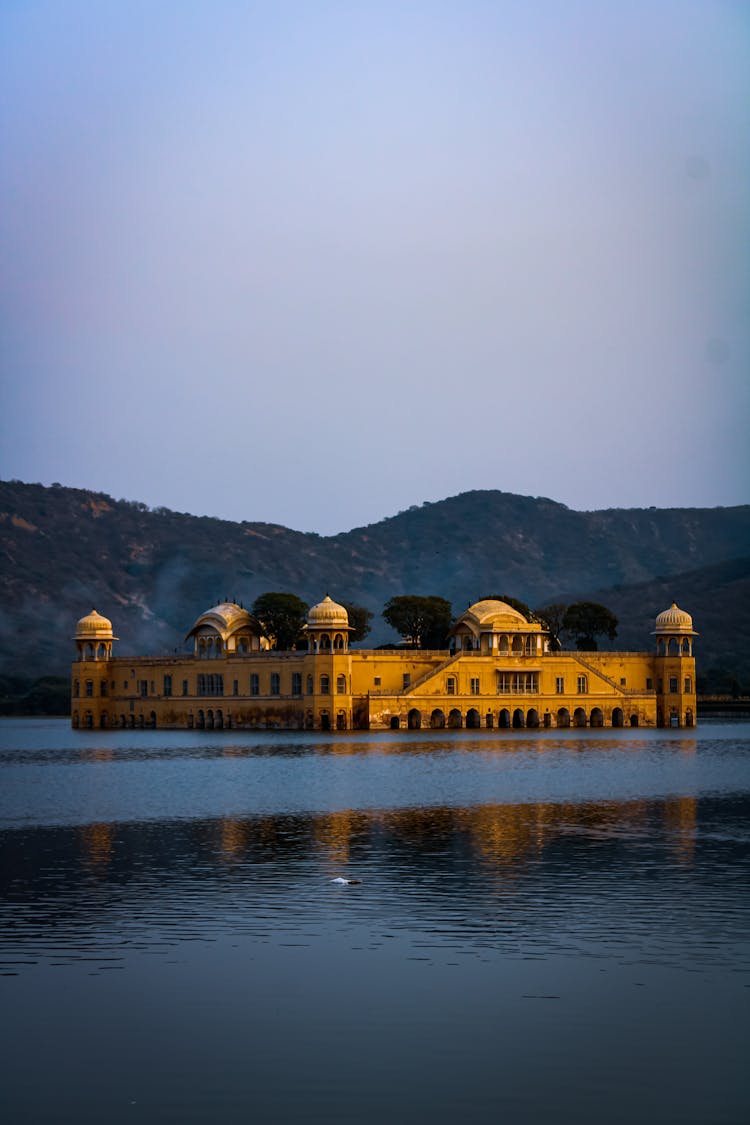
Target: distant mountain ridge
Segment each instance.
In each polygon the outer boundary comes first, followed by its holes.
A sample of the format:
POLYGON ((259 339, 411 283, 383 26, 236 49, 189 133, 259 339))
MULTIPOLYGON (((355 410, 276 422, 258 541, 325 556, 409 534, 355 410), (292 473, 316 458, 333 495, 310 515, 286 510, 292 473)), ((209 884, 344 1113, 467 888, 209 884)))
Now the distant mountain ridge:
MULTIPOLYGON (((327 537, 260 522, 234 522, 155 509, 93 491, 0 481, 0 671, 36 675, 65 671, 71 656, 74 621, 93 606, 114 620, 121 653, 164 652, 178 646, 198 613, 226 595, 249 603, 266 590, 289 590, 312 602, 328 591, 337 599, 362 603, 378 614, 390 596, 405 593, 440 594, 453 602, 456 612, 487 593, 506 592, 535 605, 564 598, 572 592, 594 591, 615 610, 623 588, 641 584, 642 618, 650 620, 663 604, 645 605, 657 593, 659 576, 673 578, 671 595, 683 600, 698 622, 702 608, 681 595, 679 577, 750 556, 750 505, 707 509, 636 509, 577 512, 553 501, 490 490, 470 492, 408 510, 374 524, 327 537)), ((371 642, 389 639, 384 623, 376 618, 371 642)), ((686 584, 702 601, 707 595, 698 579, 686 584)))

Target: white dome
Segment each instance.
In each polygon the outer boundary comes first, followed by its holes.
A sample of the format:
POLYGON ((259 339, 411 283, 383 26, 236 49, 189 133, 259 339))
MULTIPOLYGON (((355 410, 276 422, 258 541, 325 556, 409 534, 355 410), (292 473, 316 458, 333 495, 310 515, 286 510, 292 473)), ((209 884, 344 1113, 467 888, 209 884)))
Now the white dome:
POLYGON ((693 621, 691 615, 680 609, 674 601, 671 606, 656 617, 655 627, 655 633, 693 633, 693 621))
POLYGON ((83 617, 77 622, 75 639, 118 639, 113 636, 113 627, 111 621, 93 609, 91 613, 83 617))
POLYGON ((344 606, 333 601, 327 594, 323 600, 310 608, 307 615, 307 628, 332 628, 345 629, 349 628, 348 613, 344 606))

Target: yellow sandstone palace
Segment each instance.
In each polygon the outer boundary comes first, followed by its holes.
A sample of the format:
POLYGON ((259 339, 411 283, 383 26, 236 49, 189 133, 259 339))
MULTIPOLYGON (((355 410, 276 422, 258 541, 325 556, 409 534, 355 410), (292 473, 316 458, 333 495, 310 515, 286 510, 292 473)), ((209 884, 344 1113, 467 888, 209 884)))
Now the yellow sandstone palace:
POLYGON ((74 727, 271 728, 330 730, 374 729, 670 726, 694 726, 696 707, 692 617, 674 604, 656 617, 654 652, 550 651, 548 632, 502 601, 483 600, 467 608, 450 632, 450 650, 350 649, 348 611, 327 596, 306 615, 307 650, 274 651, 253 617, 236 603, 222 603, 200 615, 187 636, 193 640, 193 655, 146 657, 114 657, 112 623, 94 610, 78 622, 75 639, 78 656, 72 667, 72 723, 74 727))

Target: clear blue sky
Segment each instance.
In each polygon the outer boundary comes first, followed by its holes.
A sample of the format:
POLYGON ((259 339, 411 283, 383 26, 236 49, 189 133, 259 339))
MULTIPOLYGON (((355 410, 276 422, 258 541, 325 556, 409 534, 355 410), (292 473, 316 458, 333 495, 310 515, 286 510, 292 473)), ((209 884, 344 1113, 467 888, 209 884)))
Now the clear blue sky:
POLYGON ((264 3, 16 0, 1 7, 0 77, 3 370, 0 431, 0 476, 77 485, 196 513, 272 521, 325 533, 372 521, 414 503, 480 487, 549 496, 575 507, 732 504, 749 500, 750 345, 750 6, 743 1, 528 2, 278 1, 264 3))

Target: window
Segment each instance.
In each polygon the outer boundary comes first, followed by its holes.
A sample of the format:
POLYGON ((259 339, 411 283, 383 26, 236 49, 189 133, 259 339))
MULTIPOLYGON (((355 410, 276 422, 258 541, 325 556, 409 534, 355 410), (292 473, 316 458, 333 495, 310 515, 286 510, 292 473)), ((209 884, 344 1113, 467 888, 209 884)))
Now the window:
POLYGON ((129 683, 126 679, 123 683, 124 690, 127 691, 129 687, 129 683))
POLYGON ((292 675, 292 695, 302 695, 302 675, 298 672, 294 672, 292 675))
POLYGON ((85 693, 86 697, 93 697, 93 680, 86 680, 85 685, 85 693))
POLYGON ((587 675, 579 675, 577 678, 577 692, 580 694, 584 694, 588 692, 587 675))
POLYGON ((255 673, 250 675, 250 692, 251 696, 255 696, 259 695, 259 675, 255 673))
POLYGON ((239 683, 237 679, 233 679, 233 695, 237 696, 239 693, 239 683))
POLYGON ((375 676, 374 679, 374 686, 381 686, 381 677, 379 676, 375 676))
POLYGON ((646 679, 646 690, 653 690, 653 679, 649 677, 649 678, 646 679))
POLYGON ((321 675, 320 680, 320 694, 330 694, 330 681, 328 675, 321 675))
POLYGON ((154 681, 150 681, 150 692, 152 695, 155 694, 155 686, 154 681))
POLYGON ((455 695, 456 682, 455 677, 447 677, 446 688, 446 693, 450 695, 455 695))
POLYGON ((480 694, 480 680, 477 676, 477 678, 470 678, 470 693, 474 695, 480 694))
POLYGON ((620 681, 620 686, 625 687, 626 685, 626 678, 621 676, 620 681))
POLYGON ((141 680, 139 683, 139 691, 142 698, 148 695, 148 680, 141 680))
POLYGON ((539 672, 497 672, 497 692, 501 694, 533 694, 539 691, 539 672))
POLYGON ((313 694, 314 688, 314 683, 312 674, 308 674, 307 679, 307 694, 313 694))
POLYGON ((182 695, 187 697, 188 693, 188 680, 184 679, 182 682, 182 695))
POLYGON ((108 686, 107 681, 101 681, 100 686, 100 694, 103 696, 107 696, 108 692, 108 686))
POLYGON ((555 682, 555 690, 557 694, 564 694, 565 690, 564 681, 564 677, 557 676, 555 682))
POLYGON ((670 677, 669 682, 669 693, 677 693, 679 689, 677 677, 670 677))
POLYGON ((346 676, 342 674, 337 676, 336 687, 336 692, 339 694, 346 694, 346 676))
POLYGON ((684 681, 684 693, 689 694, 692 692, 692 681, 691 677, 686 677, 684 681))
POLYGON ((403 686, 402 690, 408 690, 411 684, 411 673, 404 673, 402 678, 403 682, 403 686))
POLYGON ((164 675, 163 695, 166 697, 172 697, 172 675, 164 675))
POLYGON ((223 674, 198 674, 198 695, 223 695, 224 691, 223 680, 223 674))
POLYGON ((271 673, 270 680, 270 695, 280 695, 280 673, 271 673))

